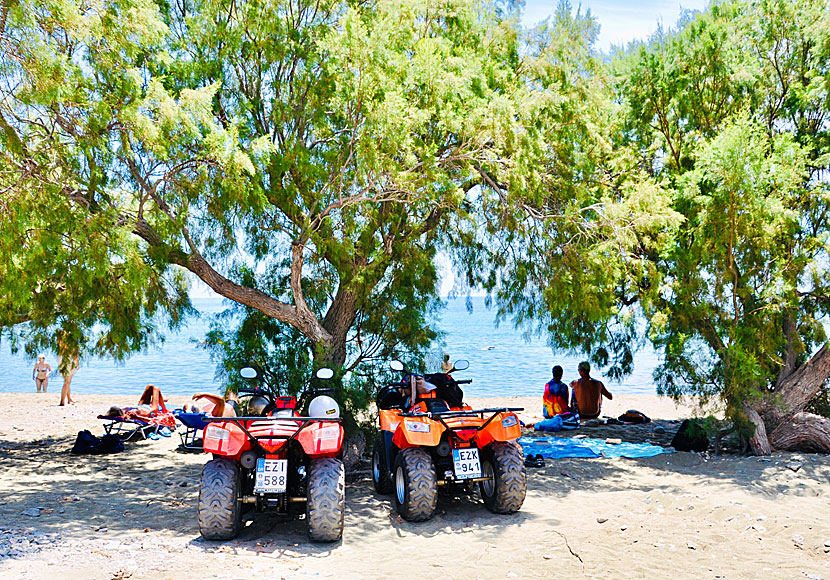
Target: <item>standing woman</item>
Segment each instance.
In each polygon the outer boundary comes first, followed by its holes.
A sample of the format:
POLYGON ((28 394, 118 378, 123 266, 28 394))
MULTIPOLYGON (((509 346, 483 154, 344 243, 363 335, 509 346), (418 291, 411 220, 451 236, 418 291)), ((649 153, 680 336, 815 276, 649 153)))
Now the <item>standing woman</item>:
POLYGON ((63 377, 64 381, 61 393, 61 397, 59 406, 63 406, 66 404, 73 404, 74 402, 71 397, 70 392, 70 385, 72 378, 79 367, 79 356, 76 354, 65 357, 59 357, 59 372, 63 377))
POLYGON ((47 393, 48 379, 48 375, 52 370, 50 365, 45 362, 45 355, 40 354, 34 367, 33 372, 33 379, 35 382, 37 388, 37 392, 40 393, 42 388, 43 393, 47 393))

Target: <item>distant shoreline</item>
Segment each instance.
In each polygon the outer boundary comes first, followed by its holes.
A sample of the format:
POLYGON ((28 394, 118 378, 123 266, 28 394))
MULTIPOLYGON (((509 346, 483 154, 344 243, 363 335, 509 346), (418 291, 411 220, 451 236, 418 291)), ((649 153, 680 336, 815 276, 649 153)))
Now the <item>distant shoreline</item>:
MULTIPOLYGON (((637 409, 653 419, 675 420, 692 417, 701 413, 691 401, 678 404, 668 397, 636 394, 637 395, 616 395, 613 400, 603 399, 602 416, 615 417, 630 409, 637 409)), ((124 406, 135 405, 141 393, 138 388, 134 394, 108 394, 72 393, 78 404, 63 408, 73 411, 73 415, 88 415, 93 416, 104 413, 112 405, 124 406)), ((510 407, 521 407, 525 410, 518 413, 525 422, 531 422, 542 418, 541 388, 539 396, 466 397, 465 402, 475 408, 510 407)), ((11 404, 35 407, 37 411, 46 413, 53 408, 59 409, 60 389, 58 385, 45 394, 33 392, 0 393, 0 404, 11 404)), ((169 409, 176 408, 191 400, 191 396, 179 395, 169 395, 162 391, 169 409)))

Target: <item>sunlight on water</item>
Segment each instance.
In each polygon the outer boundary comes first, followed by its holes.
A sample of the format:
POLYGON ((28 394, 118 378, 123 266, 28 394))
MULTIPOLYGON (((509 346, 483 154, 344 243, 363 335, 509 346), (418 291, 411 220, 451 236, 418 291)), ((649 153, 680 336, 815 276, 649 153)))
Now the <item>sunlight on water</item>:
MULTIPOLYGON (((440 328, 446 332, 444 352, 448 352, 453 360, 465 358, 470 361, 470 369, 456 374, 458 379, 473 379, 473 384, 463 386, 467 396, 539 396, 543 386, 549 379, 551 366, 559 363, 565 370, 564 380, 569 381, 577 378, 576 367, 581 358, 577 356, 554 356, 545 341, 537 338, 528 342, 508 323, 502 323, 498 329, 494 325, 495 312, 485 309, 483 297, 473 297, 473 311, 468 314, 464 299, 450 300, 441 315, 440 328)), ((122 365, 111 360, 97 359, 84 361, 72 382, 73 393, 132 394, 138 396, 148 383, 153 383, 168 395, 191 395, 199 391, 217 392, 221 386, 214 378, 214 365, 210 360, 208 352, 198 347, 198 341, 203 340, 210 324, 210 315, 224 310, 220 298, 193 298, 194 306, 204 314, 173 335, 169 334, 163 346, 133 356, 122 365)), ((31 377, 34 364, 21 353, 11 355, 6 341, 0 344, 0 392, 36 392, 31 377)), ((613 394, 655 394, 651 375, 658 358, 650 348, 636 354, 634 373, 618 384, 604 379, 600 368, 591 375, 604 381, 613 394)), ((61 376, 50 376, 49 391, 59 393, 62 382, 61 376)), ((47 360, 54 370, 57 366, 55 354, 47 354, 47 360)))

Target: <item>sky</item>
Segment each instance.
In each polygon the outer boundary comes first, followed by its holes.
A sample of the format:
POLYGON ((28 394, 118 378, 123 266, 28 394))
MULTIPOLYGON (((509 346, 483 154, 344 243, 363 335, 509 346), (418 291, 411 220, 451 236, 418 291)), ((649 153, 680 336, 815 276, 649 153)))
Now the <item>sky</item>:
MULTIPOLYGON (((583 11, 589 10, 598 21, 601 28, 597 48, 606 53, 612 45, 624 45, 633 40, 646 40, 657 28, 658 24, 662 23, 664 29, 673 28, 683 10, 702 10, 709 4, 709 0, 583 0, 571 0, 571 5, 575 9, 581 6, 583 11)), ((524 26, 531 26, 548 17, 554 13, 559 0, 525 0, 525 8, 523 22, 524 26)))

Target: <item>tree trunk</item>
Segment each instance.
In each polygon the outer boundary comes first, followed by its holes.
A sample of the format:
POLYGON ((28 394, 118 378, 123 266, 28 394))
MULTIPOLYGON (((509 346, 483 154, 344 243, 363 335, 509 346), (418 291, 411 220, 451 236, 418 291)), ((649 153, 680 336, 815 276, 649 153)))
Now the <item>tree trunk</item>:
POLYGON ((744 411, 752 424, 755 425, 755 432, 749 440, 749 445, 754 455, 766 456, 771 454, 772 450, 770 443, 768 439, 765 425, 758 412, 754 409, 750 407, 745 407, 744 411))
POLYGON ((347 355, 346 345, 348 333, 355 321, 357 300, 355 293, 341 284, 335 297, 322 323, 322 327, 330 334, 331 338, 329 342, 329 358, 326 362, 341 368, 345 363, 347 355))
POLYGON ((826 453, 830 452, 830 419, 814 414, 803 412, 799 412, 789 421, 783 423, 769 435, 769 441, 777 450, 817 452, 826 453))
POLYGON ((808 361, 795 368, 785 376, 779 376, 773 391, 760 402, 744 409, 749 419, 757 427, 749 446, 756 455, 768 455, 774 450, 821 452, 830 452, 830 419, 803 412, 804 408, 816 395, 830 374, 830 350, 826 344, 808 361))

